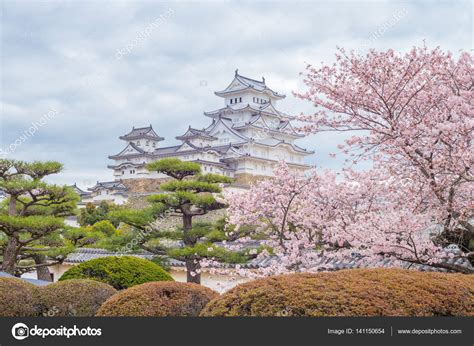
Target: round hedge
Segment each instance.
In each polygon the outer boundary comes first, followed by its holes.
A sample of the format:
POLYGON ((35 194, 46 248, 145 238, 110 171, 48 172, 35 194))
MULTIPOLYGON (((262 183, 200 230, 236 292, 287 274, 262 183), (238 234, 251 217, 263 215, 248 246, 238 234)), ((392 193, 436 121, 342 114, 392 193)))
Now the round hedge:
POLYGON ((106 283, 119 290, 124 289, 147 282, 156 281, 173 281, 172 277, 158 265, 150 261, 130 256, 124 256, 114 257, 110 256, 91 260, 82 263, 70 269, 63 274, 59 280, 62 281, 72 279, 90 279, 106 283))
POLYGON ((38 312, 38 309, 36 305, 36 301, 38 294, 38 288, 32 284, 31 284, 20 279, 4 277, 0 277, 0 317, 17 317, 36 316, 38 312))
POLYGON ((153 317, 176 316, 186 317, 189 316, 198 316, 201 311, 209 301, 218 296, 218 294, 212 290, 203 286, 192 283, 168 282, 154 282, 139 285, 118 293, 105 302, 98 311, 97 316, 132 316, 153 317))
POLYGON ((112 286, 101 282, 85 279, 73 279, 59 282, 39 288, 39 301, 40 313, 44 316, 76 316, 85 317, 94 316, 101 305, 109 298, 117 292, 112 286))
POLYGON ((431 273, 397 269, 355 269, 327 273, 282 275, 253 281, 239 285, 209 303, 200 316, 473 316, 474 282, 474 275, 431 273))

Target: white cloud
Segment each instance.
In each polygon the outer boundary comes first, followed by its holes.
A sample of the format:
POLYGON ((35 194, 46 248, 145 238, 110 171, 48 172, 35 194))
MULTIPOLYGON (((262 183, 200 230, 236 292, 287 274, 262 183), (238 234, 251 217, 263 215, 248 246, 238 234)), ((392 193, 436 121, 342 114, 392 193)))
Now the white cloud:
MULTIPOLYGON (((66 172, 56 179, 61 182, 78 180, 94 182, 98 179, 112 179, 107 156, 119 152, 122 144, 118 137, 132 127, 151 124, 170 143, 190 125, 204 128, 209 120, 202 111, 220 108, 222 101, 212 91, 224 88, 230 81, 236 67, 245 75, 257 78, 264 76, 271 87, 288 95, 279 108, 289 113, 312 112, 311 105, 293 97, 290 91, 305 89, 299 74, 307 63, 332 62, 337 45, 354 50, 369 42, 372 48, 405 51, 425 40, 431 48, 438 45, 447 50, 471 49, 472 2, 387 2, 383 1, 299 2, 158 2, 13 2, 3 3, 1 73, 1 99, 0 148, 9 145, 32 122, 53 107, 58 107, 63 113, 42 128, 23 146, 14 153, 16 157, 27 160, 40 159, 58 160, 65 164, 66 172), (116 51, 135 38, 140 31, 171 8, 174 14, 121 59, 116 59, 116 51), (407 14, 375 40, 370 40, 372 33, 402 9, 407 14)), ((316 155, 310 161, 324 167, 340 167, 340 161, 327 158, 344 138, 320 135, 304 139, 300 144, 316 151, 316 155)))

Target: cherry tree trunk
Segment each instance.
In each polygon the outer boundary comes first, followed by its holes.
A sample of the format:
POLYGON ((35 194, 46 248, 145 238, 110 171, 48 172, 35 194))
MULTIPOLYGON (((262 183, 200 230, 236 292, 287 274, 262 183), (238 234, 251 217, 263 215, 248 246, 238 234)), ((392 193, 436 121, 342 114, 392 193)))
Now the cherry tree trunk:
POLYGON ((195 264, 193 259, 189 259, 184 263, 186 263, 187 277, 187 282, 195 283, 200 284, 201 282, 201 274, 197 271, 201 268, 199 262, 195 264))

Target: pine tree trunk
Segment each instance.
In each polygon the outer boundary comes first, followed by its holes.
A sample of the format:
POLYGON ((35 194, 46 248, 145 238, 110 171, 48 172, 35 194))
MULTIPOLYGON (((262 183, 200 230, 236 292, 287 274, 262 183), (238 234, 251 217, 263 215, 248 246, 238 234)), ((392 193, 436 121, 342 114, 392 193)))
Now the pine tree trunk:
MULTIPOLYGON (((51 282, 53 281, 49 270, 47 266, 36 267, 37 277, 37 279, 40 280, 51 282)), ((46 257, 43 255, 37 254, 33 256, 33 257, 35 261, 35 264, 45 264, 46 262, 46 257)))
MULTIPOLYGON (((201 274, 197 271, 201 268, 199 262, 195 263, 195 259, 190 258, 185 261, 187 273, 187 282, 201 284, 201 274)), ((189 232, 192 228, 192 216, 190 215, 183 214, 183 231, 184 235, 183 239, 186 246, 194 246, 197 242, 189 236, 189 232)))
MULTIPOLYGON (((16 261, 19 249, 19 242, 17 238, 13 235, 8 235, 8 241, 3 253, 3 259, 1 269, 3 271, 13 275, 15 274, 15 269, 16 261)), ((9 216, 13 216, 17 215, 16 206, 17 201, 16 196, 11 195, 10 198, 8 212, 9 216)))
POLYGON ((191 230, 192 226, 192 216, 184 214, 183 215, 183 229, 185 238, 184 241, 186 242, 188 240, 190 239, 186 239, 188 234, 188 231, 191 230))
POLYGON ((15 274, 15 268, 16 260, 18 252, 18 241, 17 239, 13 237, 9 237, 8 240, 6 247, 3 254, 3 260, 1 268, 2 270, 3 271, 13 275, 15 274))

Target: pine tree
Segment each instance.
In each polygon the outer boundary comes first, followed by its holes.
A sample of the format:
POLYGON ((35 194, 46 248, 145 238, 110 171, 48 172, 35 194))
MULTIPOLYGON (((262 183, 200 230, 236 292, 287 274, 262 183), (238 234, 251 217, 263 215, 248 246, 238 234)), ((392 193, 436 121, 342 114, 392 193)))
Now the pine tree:
POLYGON ((191 162, 186 162, 173 158, 169 158, 150 163, 147 168, 152 171, 164 174, 173 179, 160 185, 162 193, 150 196, 148 200, 152 206, 144 210, 123 210, 110 213, 112 220, 116 223, 122 221, 134 227, 138 232, 135 239, 139 238, 138 246, 159 255, 185 261, 188 282, 200 283, 201 259, 208 259, 230 263, 243 263, 256 254, 249 254, 249 250, 231 251, 214 243, 224 241, 231 241, 247 235, 245 228, 237 232, 228 231, 222 223, 213 224, 205 222, 193 222, 193 217, 207 214, 212 211, 227 208, 226 204, 219 196, 222 190, 219 184, 232 182, 231 178, 215 174, 201 174, 201 168, 199 164, 191 162), (160 229, 159 220, 171 216, 179 216, 182 220, 182 226, 175 229, 160 229), (176 242, 182 245, 176 247, 176 242))
POLYGON ((57 233, 65 228, 63 221, 64 216, 70 215, 75 208, 78 197, 70 187, 47 184, 42 180, 47 176, 62 171, 62 165, 57 162, 35 162, 29 163, 14 160, 0 159, 0 189, 7 197, 0 209, 0 250, 2 255, 1 270, 13 274, 19 275, 26 271, 36 269, 40 278, 45 279, 49 277, 47 266, 55 262, 46 263, 46 257, 55 257, 64 258, 65 239, 57 233), (20 261, 29 261, 34 263, 29 265, 19 265, 20 261))

